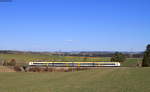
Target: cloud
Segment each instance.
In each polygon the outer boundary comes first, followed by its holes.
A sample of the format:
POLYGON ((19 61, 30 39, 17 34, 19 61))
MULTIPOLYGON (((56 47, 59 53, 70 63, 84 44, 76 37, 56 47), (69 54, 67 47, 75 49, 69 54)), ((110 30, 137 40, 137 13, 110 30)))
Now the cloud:
POLYGON ((74 40, 65 40, 65 42, 70 43, 74 42, 72 41, 74 40))

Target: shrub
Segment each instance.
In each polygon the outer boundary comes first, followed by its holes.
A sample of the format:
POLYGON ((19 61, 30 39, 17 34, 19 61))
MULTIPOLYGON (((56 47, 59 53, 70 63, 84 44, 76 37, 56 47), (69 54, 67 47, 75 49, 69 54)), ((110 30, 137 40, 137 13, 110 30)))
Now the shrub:
POLYGON ((11 61, 6 64, 9 66, 16 66, 16 60, 15 59, 11 59, 11 61))
POLYGON ((7 66, 8 64, 9 63, 5 60, 4 59, 3 66, 7 66))
POLYGON ((43 69, 36 67, 32 67, 34 68, 30 68, 29 71, 32 72, 41 72, 42 70, 43 69))
POLYGON ((111 59, 112 62, 124 62, 126 59, 125 55, 119 52, 116 52, 111 59))
POLYGON ((18 72, 22 71, 20 67, 19 66, 15 66, 14 69, 14 70, 18 72))

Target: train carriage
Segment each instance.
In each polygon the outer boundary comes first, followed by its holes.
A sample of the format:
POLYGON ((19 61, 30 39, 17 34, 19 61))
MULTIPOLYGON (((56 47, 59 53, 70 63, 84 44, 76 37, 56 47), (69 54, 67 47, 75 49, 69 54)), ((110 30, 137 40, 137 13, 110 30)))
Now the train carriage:
POLYGON ((42 66, 57 67, 119 67, 120 65, 120 63, 118 62, 113 62, 107 61, 109 62, 103 61, 105 62, 100 61, 102 62, 29 62, 29 66, 42 66))

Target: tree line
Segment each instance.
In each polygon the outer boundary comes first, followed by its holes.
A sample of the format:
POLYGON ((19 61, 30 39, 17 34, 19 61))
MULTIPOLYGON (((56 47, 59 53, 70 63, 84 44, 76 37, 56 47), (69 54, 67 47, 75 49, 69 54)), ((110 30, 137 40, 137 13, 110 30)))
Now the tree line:
MULTIPOLYGON (((147 47, 144 53, 143 59, 142 62, 142 66, 145 67, 150 67, 150 44, 148 45, 147 46, 147 47)), ((112 56, 111 61, 114 62, 124 62, 126 59, 126 57, 123 53, 117 52, 112 56)))

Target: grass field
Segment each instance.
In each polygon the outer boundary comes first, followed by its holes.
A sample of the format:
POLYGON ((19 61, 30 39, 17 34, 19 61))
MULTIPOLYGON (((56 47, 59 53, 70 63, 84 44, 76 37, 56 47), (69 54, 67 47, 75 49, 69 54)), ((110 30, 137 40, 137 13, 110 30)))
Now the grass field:
MULTIPOLYGON (((115 68, 102 68, 95 70, 90 70, 71 72, 59 72, 39 73, 33 73, 15 72, 11 73, 5 72, 0 72, 0 92, 150 92, 150 86, 149 88, 150 82, 150 68, 140 68, 134 67, 138 64, 137 63, 142 61, 142 59, 140 58, 127 58, 127 60, 123 63, 122 64, 123 67, 115 68)), ((11 59, 15 59, 19 65, 19 63, 25 63, 27 63, 26 64, 31 61, 41 61, 39 60, 46 61, 82 61, 92 61, 90 62, 97 61, 110 61, 110 57, 103 57, 91 58, 75 57, 71 57, 55 56, 39 54, 0 54, 0 61, 7 60, 5 61, 10 61, 11 59)))
POLYGON ((0 73, 0 92, 150 92, 150 86, 149 88, 150 82, 150 68, 100 68, 102 69, 95 70, 91 70, 76 72, 61 72, 41 73, 0 73))
MULTIPOLYGON (((83 62, 88 61, 86 62, 101 61, 110 61, 110 57, 100 57, 92 58, 88 57, 90 58, 78 57, 72 57, 56 56, 51 55, 37 54, 0 54, 0 62, 5 61, 3 60, 10 61, 11 59, 15 59, 18 64, 28 64, 28 62, 37 61, 66 61, 75 62, 73 61, 78 62, 83 62)), ((127 59, 123 64, 122 62, 122 66, 127 67, 135 67, 139 61, 141 64, 142 59, 140 58, 127 58, 127 59)))
MULTIPOLYGON (((85 57, 75 57, 67 56, 69 57, 59 56, 50 55, 42 54, 0 54, 0 58, 3 59, 7 60, 14 59, 15 59, 19 62, 25 62, 36 61, 40 60, 47 61, 85 61, 85 57)), ((87 57, 86 60, 87 61, 107 61, 111 59, 108 57, 107 58, 99 57, 95 58, 91 57, 87 57)))

